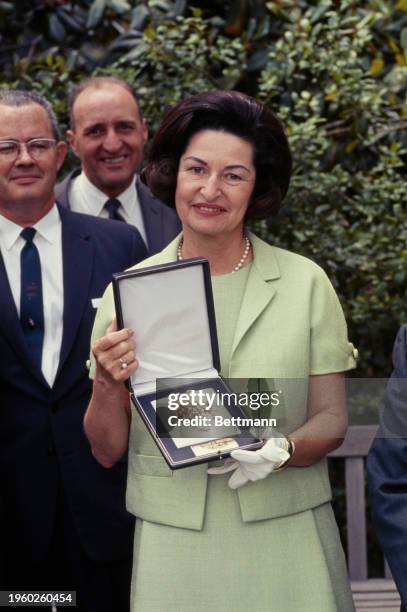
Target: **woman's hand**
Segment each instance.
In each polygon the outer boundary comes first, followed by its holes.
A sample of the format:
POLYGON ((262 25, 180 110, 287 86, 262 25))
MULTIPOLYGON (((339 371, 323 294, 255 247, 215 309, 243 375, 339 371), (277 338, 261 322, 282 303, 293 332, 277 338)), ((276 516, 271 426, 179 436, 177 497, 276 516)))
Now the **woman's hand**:
MULTIPOLYGON (((345 436, 347 427, 347 412, 344 374, 339 373, 321 375, 313 375, 309 377, 308 398, 308 410, 307 421, 298 429, 288 435, 295 451, 287 462, 287 467, 307 467, 317 462, 341 444, 345 436)), ((233 490, 251 481, 255 481, 266 477, 281 466, 279 451, 288 455, 283 449, 281 442, 285 438, 277 433, 259 450, 253 451, 236 450, 231 453, 231 459, 227 460, 223 466, 218 468, 209 468, 208 474, 217 474, 234 472, 229 481, 229 485, 233 490)))
POLYGON ((111 467, 122 457, 128 447, 128 443, 131 415, 129 392, 123 383, 136 371, 138 364, 135 354, 135 343, 132 331, 127 329, 118 330, 115 319, 107 330, 106 335, 96 341, 92 347, 92 351, 96 361, 96 369, 91 400, 87 409, 84 420, 84 428, 90 442, 93 454, 98 461, 105 467, 111 467))
POLYGON ((226 460, 225 464, 220 467, 209 468, 207 472, 213 475, 227 473, 233 471, 232 475, 228 482, 230 489, 236 489, 251 481, 261 480, 278 469, 290 459, 290 454, 285 448, 287 444, 287 438, 281 434, 276 433, 274 437, 266 441, 260 450, 250 451, 242 449, 235 450, 231 454, 231 459, 226 460))
POLYGON ((96 364, 96 369, 95 382, 116 383, 122 383, 134 373, 138 366, 138 362, 136 358, 135 350, 134 331, 125 328, 118 331, 116 322, 114 319, 108 329, 106 335, 96 341, 92 347, 92 352, 95 358, 96 364))

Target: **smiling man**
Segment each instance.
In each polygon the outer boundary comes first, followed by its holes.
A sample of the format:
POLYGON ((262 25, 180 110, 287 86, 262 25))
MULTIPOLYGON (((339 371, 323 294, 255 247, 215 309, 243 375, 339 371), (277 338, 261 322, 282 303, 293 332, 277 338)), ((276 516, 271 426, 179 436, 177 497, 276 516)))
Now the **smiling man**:
POLYGON ((72 90, 69 99, 71 129, 66 134, 74 153, 80 159, 82 168, 74 170, 57 188, 57 199, 63 205, 75 211, 128 222, 138 228, 151 254, 158 252, 170 242, 180 230, 180 224, 175 212, 158 200, 140 180, 137 175, 143 155, 143 150, 148 134, 147 126, 142 116, 135 91, 128 83, 114 77, 100 76, 83 81, 72 90))
POLYGON ((77 611, 86 612, 128 612, 129 583, 131 564, 131 543, 134 524, 124 507, 126 464, 122 463, 112 471, 101 468, 93 457, 83 431, 83 417, 90 397, 91 387, 86 366, 96 301, 102 294, 112 275, 147 256, 145 246, 136 228, 124 224, 75 213, 55 205, 54 187, 57 173, 63 162, 67 145, 59 139, 55 116, 47 100, 29 92, 0 90, 0 492, 2 499, 0 533, 1 554, 4 558, 4 577, 0 588, 12 590, 77 590, 77 611))

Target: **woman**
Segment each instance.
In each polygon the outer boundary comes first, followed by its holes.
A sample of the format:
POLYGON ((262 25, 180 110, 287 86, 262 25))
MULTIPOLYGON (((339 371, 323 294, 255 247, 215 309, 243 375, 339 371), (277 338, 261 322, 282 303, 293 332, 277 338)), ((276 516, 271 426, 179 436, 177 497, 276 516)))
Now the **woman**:
POLYGON ((137 517, 132 590, 132 609, 141 612, 163 609, 173 611, 270 610, 274 612, 349 612, 353 609, 344 560, 330 504, 330 492, 325 456, 342 442, 347 422, 342 372, 354 367, 353 346, 347 341, 346 324, 336 295, 324 272, 308 259, 268 245, 243 229, 246 218, 264 218, 277 211, 288 188, 292 159, 283 129, 273 113, 257 101, 240 93, 219 91, 200 94, 180 103, 167 113, 153 141, 145 178, 156 195, 177 209, 184 232, 161 253, 142 263, 148 265, 197 256, 207 257, 211 270, 223 376, 234 378, 274 378, 285 384, 286 415, 280 420, 290 437, 271 438, 260 451, 234 453, 235 459, 216 471, 201 465, 171 473, 134 409, 130 409, 128 393, 122 383, 137 370, 137 330, 117 330, 112 322, 114 312, 111 288, 105 295, 96 319, 93 337, 94 391, 84 423, 95 457, 108 468, 129 449, 127 508, 137 517), (290 378, 307 384, 290 384, 290 378))

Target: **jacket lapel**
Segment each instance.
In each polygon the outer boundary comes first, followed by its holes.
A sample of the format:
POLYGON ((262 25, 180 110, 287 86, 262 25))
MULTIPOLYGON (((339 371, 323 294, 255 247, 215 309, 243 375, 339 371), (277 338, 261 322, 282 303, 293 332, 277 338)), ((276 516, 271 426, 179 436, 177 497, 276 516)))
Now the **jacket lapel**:
POLYGON ((254 234, 250 234, 250 238, 252 243, 254 256, 245 291, 236 327, 232 348, 232 357, 243 338, 256 320, 268 305, 273 298, 276 290, 271 281, 280 278, 280 272, 278 264, 274 254, 271 250, 269 245, 257 238, 254 234))
MULTIPOLYGON (((276 293, 276 289, 271 281, 278 279, 281 275, 277 260, 273 251, 269 245, 250 232, 249 236, 252 243, 254 256, 245 291, 236 327, 232 348, 232 357, 242 340, 253 324, 271 301, 276 293)), ((180 239, 177 237, 160 253, 149 261, 149 265, 174 261, 177 259, 177 247, 180 239)))
POLYGON ((0 253, 0 310, 1 314, 0 321, 0 329, 2 334, 6 337, 18 356, 23 366, 37 379, 44 385, 49 387, 40 369, 33 364, 28 353, 17 310, 11 290, 3 259, 0 253))
MULTIPOLYGON (((136 182, 136 187, 147 239, 147 246, 148 252, 160 252, 165 241, 163 222, 161 222, 162 212, 157 200, 146 186, 138 178, 136 182)), ((81 172, 81 168, 75 168, 65 179, 56 186, 55 193, 58 204, 65 208, 70 208, 69 201, 69 191, 72 180, 76 178, 81 172)))
MULTIPOLYGON (((272 281, 280 278, 281 274, 277 260, 271 247, 253 234, 249 234, 253 247, 254 257, 247 283, 236 327, 232 348, 231 362, 235 352, 238 348, 240 343, 253 324, 258 318, 271 301, 276 293, 276 289, 272 281)), ((180 239, 177 237, 160 253, 149 261, 149 265, 174 261, 177 259, 177 247, 180 239)))
POLYGON ((163 227, 161 220, 162 211, 160 209, 155 198, 138 177, 136 184, 136 187, 141 210, 148 243, 147 246, 149 252, 156 252, 160 251, 164 242, 163 227))
POLYGON ((58 373, 59 373, 69 353, 76 336, 77 330, 85 308, 90 298, 89 289, 94 262, 94 251, 87 232, 80 230, 75 214, 58 206, 62 223, 62 246, 63 268, 64 298, 63 327, 63 333, 58 373))
POLYGON ((81 168, 79 167, 70 172, 64 179, 55 186, 55 195, 57 203, 66 208, 70 209, 69 196, 69 191, 71 184, 72 180, 76 178, 81 172, 81 168))

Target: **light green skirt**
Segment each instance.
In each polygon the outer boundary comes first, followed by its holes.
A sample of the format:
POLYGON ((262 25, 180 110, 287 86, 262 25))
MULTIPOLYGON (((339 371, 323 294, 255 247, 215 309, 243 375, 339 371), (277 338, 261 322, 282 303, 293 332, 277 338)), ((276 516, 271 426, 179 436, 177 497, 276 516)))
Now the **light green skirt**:
POLYGON ((142 612, 350 612, 354 609, 346 572, 346 566, 337 528, 330 503, 294 515, 269 520, 247 523, 242 521, 236 492, 227 487, 228 475, 209 477, 205 521, 203 531, 188 530, 137 520, 134 548, 131 612, 142 612))

